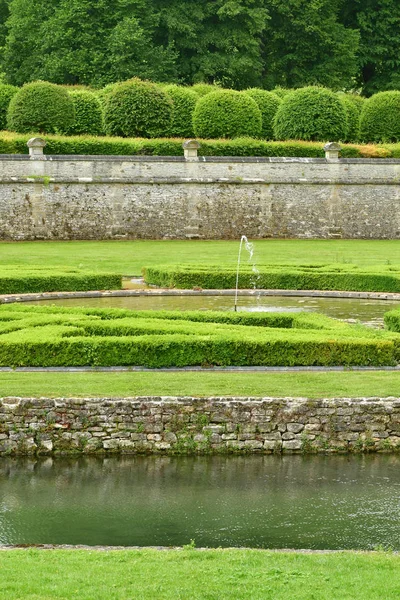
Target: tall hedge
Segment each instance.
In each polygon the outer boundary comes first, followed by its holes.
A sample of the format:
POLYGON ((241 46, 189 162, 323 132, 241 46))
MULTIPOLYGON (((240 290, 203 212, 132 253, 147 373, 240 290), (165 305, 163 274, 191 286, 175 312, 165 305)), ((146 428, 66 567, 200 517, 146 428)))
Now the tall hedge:
POLYGON ((9 129, 22 133, 32 132, 51 133, 62 133, 69 129, 73 124, 75 116, 74 108, 74 104, 67 91, 61 87, 51 83, 39 81, 26 84, 12 97, 9 106, 7 113, 7 125, 9 129))
POLYGON ((101 105, 99 100, 93 92, 85 90, 79 90, 71 92, 69 94, 74 104, 75 114, 75 119, 73 125, 65 132, 69 135, 79 135, 84 134, 101 135, 103 127, 102 120, 103 122, 101 105))
POLYGON ((221 89, 219 86, 211 84, 201 83, 197 83, 199 84, 195 84, 190 88, 199 96, 197 97, 202 97, 208 94, 213 92, 218 91, 221 89))
POLYGON ((275 116, 274 127, 275 138, 281 140, 294 139, 305 140, 332 141, 343 140, 347 130, 347 118, 345 109, 337 94, 326 88, 310 86, 296 90, 284 97, 275 116))
POLYGON ((170 85, 163 88, 166 93, 170 96, 173 102, 171 125, 166 134, 172 137, 193 137, 194 134, 192 120, 195 107, 198 100, 198 96, 194 91, 189 88, 175 85, 170 85))
POLYGON ((400 141, 400 91, 389 91, 378 93, 369 98, 364 104, 361 114, 360 121, 360 139, 365 142, 396 142, 400 141))
POLYGON ((365 99, 359 95, 339 93, 339 97, 345 109, 347 118, 347 130, 343 141, 356 143, 358 141, 360 133, 360 118, 363 105, 365 99))
POLYGON ((199 99, 196 105, 193 118, 194 131, 196 136, 204 138, 233 138, 241 136, 258 137, 261 135, 262 127, 262 117, 261 112, 256 103, 247 93, 230 90, 220 90, 222 91, 213 92, 199 99))
POLYGON ((104 126, 107 134, 125 137, 140 137, 151 138, 165 136, 171 125, 173 103, 168 94, 155 84, 137 79, 133 79, 119 84, 105 97, 104 110, 104 126))
POLYGON ((5 130, 7 127, 7 113, 10 102, 13 96, 17 93, 19 88, 11 85, 5 84, 0 84, 0 130, 5 130))
POLYGON ((273 139, 273 124, 275 115, 279 107, 281 100, 278 96, 271 92, 261 89, 254 88, 246 90, 246 93, 255 100, 261 112, 262 118, 262 131, 261 136, 266 139, 273 139))

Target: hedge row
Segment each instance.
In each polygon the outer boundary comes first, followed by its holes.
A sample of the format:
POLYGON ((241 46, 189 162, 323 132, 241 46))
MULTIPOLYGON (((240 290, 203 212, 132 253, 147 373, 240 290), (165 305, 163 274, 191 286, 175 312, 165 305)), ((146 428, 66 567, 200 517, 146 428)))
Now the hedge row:
MULTIPOLYGON (((268 289, 325 290, 388 292, 400 292, 400 267, 387 266, 364 268, 353 265, 326 265, 322 266, 314 265, 303 266, 273 265, 258 265, 259 274, 255 275, 245 264, 239 274, 239 287, 245 289, 251 288, 268 289)), ((221 269, 214 267, 180 266, 182 267, 143 267, 143 273, 146 283, 163 287, 189 289, 196 287, 207 289, 234 289, 236 285, 236 269, 221 269)))
POLYGON ((159 84, 134 78, 127 81, 111 84, 100 90, 70 88, 42 81, 26 83, 21 89, 0 83, 0 127, 21 133, 30 132, 98 135, 104 132, 110 135, 127 137, 138 136, 149 138, 164 136, 200 137, 210 139, 219 137, 232 138, 247 136, 255 138, 285 140, 294 139, 303 140, 389 143, 400 141, 400 91, 381 92, 366 100, 355 94, 336 93, 324 87, 312 86, 291 90, 276 89, 271 91, 255 88, 240 92, 202 83, 191 87, 159 84))
POLYGON ((386 313, 385 312, 384 319, 385 325, 388 330, 391 331, 400 333, 400 310, 393 310, 386 313))
POLYGON ((0 267, 0 294, 12 294, 35 293, 62 291, 83 291, 117 289, 122 289, 122 276, 116 274, 98 273, 67 269, 52 269, 36 267, 26 268, 19 266, 0 267))
MULTIPOLYGON (((182 139, 162 138, 154 139, 83 136, 70 137, 57 135, 45 135, 46 144, 45 153, 49 155, 112 155, 183 156, 182 139)), ((299 141, 279 142, 258 140, 247 138, 238 138, 233 140, 199 140, 201 144, 199 155, 204 156, 270 157, 299 157, 324 158, 325 154, 321 142, 303 142, 299 141)), ((400 144, 376 145, 360 145, 344 144, 341 154, 342 158, 400 158, 400 144)), ((28 154, 27 142, 31 135, 16 134, 9 132, 2 132, 0 136, 0 154, 28 154)))
POLYGON ((336 325, 334 320, 325 328, 320 320, 316 329, 297 327, 276 327, 281 317, 272 317, 266 326, 220 322, 216 312, 212 321, 198 313, 182 318, 167 318, 161 313, 132 312, 113 310, 67 309, 9 306, 2 305, 0 309, 0 366, 95 366, 140 365, 152 368, 197 365, 233 365, 244 366, 259 365, 282 366, 301 365, 393 365, 398 361, 400 337, 396 334, 343 324, 336 325))

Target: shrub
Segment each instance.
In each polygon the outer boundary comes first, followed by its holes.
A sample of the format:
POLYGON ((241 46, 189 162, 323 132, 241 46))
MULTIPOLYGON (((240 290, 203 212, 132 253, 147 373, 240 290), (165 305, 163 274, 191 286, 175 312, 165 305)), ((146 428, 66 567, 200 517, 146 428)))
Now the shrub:
POLYGON ((199 96, 189 88, 187 88, 175 85, 164 86, 164 91, 170 96, 173 102, 171 126, 167 133, 172 137, 181 137, 185 138, 194 136, 192 120, 195 107, 199 96))
POLYGON ((108 84, 103 88, 94 91, 94 92, 99 100, 102 107, 103 109, 107 97, 115 88, 118 84, 116 83, 111 83, 113 84, 108 84))
POLYGON ((254 100, 244 92, 240 92, 229 90, 222 90, 207 95, 199 99, 196 105, 193 117, 193 123, 195 135, 204 138, 232 138, 242 136, 259 137, 262 129, 262 119, 261 112, 254 100))
POLYGON ((19 88, 11 85, 5 84, 0 84, 0 130, 5 130, 7 126, 7 111, 11 100, 13 96, 17 93, 19 88))
MULTIPOLYGON (((256 278, 253 272, 244 266, 241 271, 239 279, 239 287, 244 289, 256 286, 261 289, 334 290, 351 291, 400 292, 400 268, 391 267, 367 268, 359 268, 353 265, 300 265, 296 266, 280 265, 258 265, 259 273, 256 278)), ((200 287, 204 289, 234 289, 236 284, 236 269, 221 269, 214 267, 191 266, 175 267, 159 267, 143 268, 146 283, 163 287, 174 287, 188 289, 195 287, 200 287)))
POLYGON ((199 96, 197 97, 202 97, 210 93, 221 90, 219 86, 211 84, 201 83, 199 83, 194 85, 190 88, 199 96))
POLYGON ((365 141, 372 142, 396 142, 400 141, 400 91, 389 91, 377 93, 365 101, 361 114, 360 123, 360 138, 365 141))
POLYGON ((9 129, 22 133, 30 132, 53 133, 58 133, 66 131, 73 125, 74 119, 74 107, 73 102, 66 90, 61 87, 51 83, 40 81, 26 84, 11 98, 7 116, 7 124, 9 129))
POLYGON ((170 127, 172 115, 172 101, 163 90, 154 84, 136 79, 118 84, 110 93, 106 95, 104 109, 104 125, 107 134, 125 137, 134 137, 138 136, 148 138, 159 137, 166 134, 170 127))
POLYGON ((80 90, 76 91, 70 92, 70 96, 74 104, 75 118, 73 125, 65 132, 69 135, 79 135, 83 134, 100 135, 102 132, 103 122, 101 105, 99 100, 93 92, 85 90, 80 90))
POLYGON ((109 289, 122 289, 122 276, 117 274, 97 273, 73 269, 51 268, 31 266, 28 268, 8 266, 0 268, 0 294, 13 294, 36 293, 60 291, 85 291, 109 289))
POLYGON ((328 141, 335 141, 345 138, 347 127, 346 113, 342 103, 335 93, 325 88, 315 87, 304 87, 296 90, 284 97, 275 116, 274 133, 276 139, 294 139, 328 141))
POLYGON ((347 122, 347 129, 345 137, 342 139, 346 142, 357 142, 359 138, 360 118, 363 104, 365 99, 360 96, 353 94, 338 93, 339 97, 343 105, 346 112, 347 122))
POLYGON ((271 91, 276 95, 282 99, 294 90, 278 86, 272 90, 271 91))
POLYGON ((93 365, 97 366, 142 365, 152 368, 209 364, 250 366, 255 365, 394 365, 400 338, 397 334, 341 323, 320 315, 287 317, 287 315, 271 314, 253 319, 230 317, 225 313, 189 312, 191 313, 91 309, 2 305, 0 309, 0 366, 72 366, 93 365))
POLYGON ((261 112, 262 118, 262 132, 261 136, 266 139, 273 139, 273 123, 275 115, 279 107, 281 100, 278 96, 273 93, 260 89, 254 88, 246 90, 246 93, 255 100, 261 112))

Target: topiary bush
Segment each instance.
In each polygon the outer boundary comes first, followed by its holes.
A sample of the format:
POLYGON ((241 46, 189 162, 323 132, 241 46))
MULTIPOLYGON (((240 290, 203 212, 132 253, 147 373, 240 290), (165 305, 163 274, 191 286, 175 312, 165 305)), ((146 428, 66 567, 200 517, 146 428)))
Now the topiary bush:
POLYGON ((24 85, 11 99, 7 113, 7 127, 12 130, 21 133, 33 132, 50 133, 62 133, 69 129, 73 124, 75 115, 73 102, 66 90, 59 86, 46 82, 38 81, 30 83, 24 85))
POLYGON ((201 83, 199 83, 194 85, 190 88, 199 96, 197 97, 202 97, 208 94, 213 92, 218 91, 221 89, 219 86, 211 84, 201 83))
POLYGON ((278 96, 271 92, 256 88, 246 90, 246 93, 255 100, 262 114, 262 130, 261 137, 268 139, 273 139, 273 123, 275 115, 279 107, 281 100, 278 96))
POLYGON ((256 103, 247 93, 230 90, 223 90, 211 93, 199 99, 196 105, 193 117, 193 123, 195 135, 204 138, 232 138, 241 136, 258 137, 261 135, 262 127, 262 117, 261 112, 256 103))
POLYGON ((325 141, 335 141, 344 139, 347 129, 347 119, 344 107, 337 94, 325 88, 311 86, 295 90, 284 97, 277 111, 274 122, 274 135, 276 139, 282 140, 291 139, 325 141))
POLYGON ((171 125, 167 133, 168 136, 175 137, 194 137, 192 120, 195 107, 198 100, 198 96, 192 89, 175 85, 168 85, 163 88, 165 92, 169 95, 173 102, 171 125))
POLYGON ((69 93, 70 96, 74 104, 75 114, 75 119, 73 125, 64 132, 68 135, 79 135, 84 134, 101 135, 103 127, 103 121, 101 105, 99 100, 93 92, 85 90, 78 90, 69 93))
POLYGON ((400 91, 388 91, 378 93, 366 100, 363 106, 360 119, 360 139, 366 142, 396 142, 400 141, 400 91))
POLYGON ((105 96, 104 107, 104 126, 107 134, 125 137, 140 137, 151 138, 165 136, 171 125, 173 103, 168 94, 155 84, 137 79, 133 79, 122 83, 117 84, 113 90, 105 96))
POLYGON ((5 130, 7 127, 7 111, 11 100, 13 96, 17 93, 19 88, 11 85, 5 84, 0 84, 0 130, 5 130))
POLYGON ((347 118, 347 130, 343 141, 348 142, 357 142, 359 138, 360 120, 360 116, 365 99, 358 95, 351 94, 337 93, 345 109, 347 118))
POLYGON ((277 87, 270 91, 282 99, 294 90, 292 89, 285 88, 278 86, 277 87))

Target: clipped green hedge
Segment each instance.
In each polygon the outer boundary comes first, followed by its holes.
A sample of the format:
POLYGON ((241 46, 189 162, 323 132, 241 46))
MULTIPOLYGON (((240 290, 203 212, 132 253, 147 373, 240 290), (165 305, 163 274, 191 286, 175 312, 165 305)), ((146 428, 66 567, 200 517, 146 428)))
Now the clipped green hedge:
POLYGON ((7 113, 10 102, 14 95, 18 92, 19 88, 14 86, 2 83, 0 86, 0 130, 4 130, 7 126, 7 113))
POLYGON ((304 140, 337 141, 345 138, 347 129, 347 118, 345 109, 337 94, 326 88, 309 86, 311 87, 300 88, 285 96, 282 100, 275 117, 274 124, 274 137, 279 140, 295 139, 304 140))
POLYGON ((398 310, 394 310, 386 312, 384 316, 384 322, 387 329, 391 331, 400 333, 400 310, 396 309, 398 310))
POLYGON ((137 79, 133 79, 116 85, 104 98, 104 127, 107 134, 125 137, 136 136, 151 138, 162 136, 168 131, 171 123, 173 102, 166 92, 155 84, 137 79))
POLYGON ((339 93, 339 97, 345 109, 347 118, 347 127, 346 134, 342 141, 357 143, 360 136, 360 118, 362 109, 365 99, 358 95, 339 93))
POLYGON ((231 90, 220 90, 222 91, 213 92, 199 99, 196 105, 193 116, 193 126, 195 135, 204 138, 233 138, 243 136, 260 137, 262 129, 262 116, 257 104, 251 97, 244 92, 239 92, 231 90))
POLYGON ((169 95, 173 102, 171 123, 167 134, 172 137, 179 137, 186 138, 193 137, 194 135, 192 120, 195 107, 198 100, 198 96, 191 88, 174 85, 170 85, 163 88, 165 92, 169 95))
POLYGON ((51 83, 40 81, 25 84, 11 99, 8 109, 7 116, 7 125, 10 130, 22 133, 33 132, 37 131, 41 133, 64 133, 73 125, 75 116, 73 101, 66 90, 60 86, 51 83))
POLYGON ((277 111, 281 102, 280 97, 271 92, 265 90, 254 88, 250 88, 244 93, 248 94, 256 102, 261 112, 262 118, 262 128, 261 137, 267 139, 273 139, 274 135, 273 129, 274 119, 277 111))
POLYGON ((38 267, 31 266, 27 269, 18 264, 17 266, 0 267, 0 294, 14 294, 35 293, 63 291, 86 291, 116 289, 122 289, 122 276, 117 274, 109 273, 101 273, 101 274, 79 270, 69 269, 38 267))
POLYGON ((76 135, 89 134, 97 136, 102 134, 103 128, 103 121, 101 104, 95 93, 87 90, 77 90, 69 93, 74 105, 75 117, 73 124, 66 130, 66 135, 76 135))
POLYGON ((369 142, 400 142, 400 91, 388 91, 378 93, 366 100, 363 106, 360 119, 360 139, 369 142))
MULTIPOLYGON (((91 136, 76 136, 72 137, 53 135, 45 135, 46 143, 45 153, 49 155, 115 155, 183 156, 183 138, 159 138, 155 139, 137 138, 127 138, 91 136)), ((321 142, 289 141, 283 142, 246 138, 237 138, 232 140, 217 139, 213 140, 200 139, 201 147, 198 154, 205 156, 270 157, 300 157, 323 158, 325 154, 321 142)), ((344 144, 341 153, 342 158, 400 158, 400 144, 372 145, 364 145, 344 144)), ((27 141, 32 135, 19 134, 3 131, 0 135, 0 154, 28 154, 27 141)))
MULTIPOLYGON (((354 265, 339 265, 257 265, 259 272, 256 276, 246 264, 241 268, 239 278, 239 288, 246 289, 256 287, 260 289, 328 290, 356 291, 391 292, 400 292, 400 267, 385 266, 379 267, 358 267, 354 265)), ((236 269, 220 269, 216 267, 190 266, 170 267, 172 266, 144 267, 143 272, 146 283, 163 287, 174 287, 184 289, 199 287, 205 289, 234 289, 236 285, 236 269)))
POLYGON ((201 312, 172 314, 127 311, 92 309, 61 309, 50 307, 4 306, 0 307, 0 366, 96 366, 141 365, 153 368, 196 365, 235 365, 240 366, 263 365, 277 366, 308 365, 394 365, 397 360, 400 335, 336 322, 325 317, 325 324, 316 316, 316 328, 309 317, 304 317, 307 327, 302 327, 301 317, 280 328, 279 315, 269 315, 262 324, 227 322, 225 314, 206 314, 201 312))
POLYGON ((202 97, 209 94, 210 93, 223 89, 216 85, 203 83, 198 83, 190 87, 190 89, 194 91, 196 93, 198 97, 202 97))

